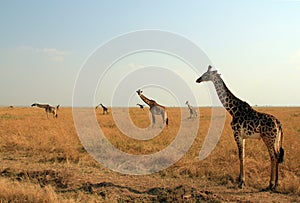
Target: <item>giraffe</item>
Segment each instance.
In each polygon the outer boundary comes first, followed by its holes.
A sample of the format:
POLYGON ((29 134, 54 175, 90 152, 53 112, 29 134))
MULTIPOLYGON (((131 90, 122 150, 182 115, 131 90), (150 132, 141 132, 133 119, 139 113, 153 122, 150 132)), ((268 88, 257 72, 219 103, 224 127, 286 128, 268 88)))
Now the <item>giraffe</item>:
POLYGON ((35 106, 40 108, 44 108, 46 112, 47 116, 48 119, 49 117, 49 113, 52 113, 53 115, 53 117, 57 118, 58 116, 57 112, 60 106, 61 105, 58 105, 55 107, 48 105, 50 104, 44 104, 34 103, 30 106, 34 107, 35 106))
POLYGON ((97 109, 100 105, 102 107, 103 111, 103 115, 106 114, 108 114, 108 108, 106 107, 101 103, 99 105, 94 108, 97 109))
POLYGON ((142 89, 141 91, 140 89, 136 91, 137 93, 140 97, 150 108, 150 110, 152 118, 152 125, 156 124, 155 123, 155 115, 161 115, 164 123, 168 126, 168 118, 166 110, 166 107, 163 106, 159 104, 155 101, 147 98, 147 97, 142 94, 142 89))
POLYGON ((144 105, 142 104, 137 104, 137 106, 139 106, 143 111, 144 109, 144 105))
POLYGON ((231 93, 216 70, 212 71, 212 67, 208 65, 208 70, 199 78, 195 82, 200 83, 206 81, 212 81, 216 90, 218 96, 222 104, 232 117, 231 128, 232 128, 235 141, 237 143, 240 165, 239 184, 239 188, 242 188, 245 184, 244 159, 245 154, 244 150, 245 144, 245 139, 250 138, 261 138, 265 144, 268 150, 270 158, 271 166, 270 181, 267 190, 275 190, 278 185, 278 165, 283 162, 284 155, 283 144, 283 135, 282 126, 279 120, 273 116, 268 114, 259 112, 255 110, 247 103, 241 100, 231 93))
POLYGON ((188 107, 190 115, 189 119, 190 118, 192 118, 192 116, 198 117, 197 116, 197 111, 190 105, 188 101, 187 100, 185 104, 188 106, 188 107))

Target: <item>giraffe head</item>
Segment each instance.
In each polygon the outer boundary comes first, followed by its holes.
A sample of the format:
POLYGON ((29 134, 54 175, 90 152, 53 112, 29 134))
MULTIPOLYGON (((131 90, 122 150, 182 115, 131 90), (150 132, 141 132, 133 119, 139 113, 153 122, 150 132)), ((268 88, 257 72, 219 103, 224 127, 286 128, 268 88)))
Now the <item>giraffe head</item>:
POLYGON ((187 106, 189 102, 187 101, 185 103, 187 106))
POLYGON ((142 94, 143 91, 139 89, 139 90, 136 91, 138 95, 142 94))
POLYGON ((208 68, 207 72, 206 72, 200 77, 195 81, 198 83, 200 83, 204 81, 212 81, 216 76, 220 76, 219 75, 215 69, 215 71, 211 71, 212 67, 212 66, 209 65, 208 68))

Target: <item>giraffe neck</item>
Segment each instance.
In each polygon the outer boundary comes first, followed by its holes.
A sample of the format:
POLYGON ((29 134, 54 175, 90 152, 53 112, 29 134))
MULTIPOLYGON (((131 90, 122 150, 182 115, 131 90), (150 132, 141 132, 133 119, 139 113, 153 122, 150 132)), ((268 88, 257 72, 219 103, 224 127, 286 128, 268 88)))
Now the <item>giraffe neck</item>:
POLYGON ((220 76, 221 75, 217 75, 212 81, 214 85, 219 98, 222 104, 227 111, 233 116, 234 116, 240 111, 245 111, 252 109, 249 104, 243 101, 238 98, 229 90, 224 82, 220 76))
POLYGON ((33 105, 36 106, 40 108, 45 108, 45 109, 50 107, 50 105, 46 104, 40 104, 37 103, 33 105))
POLYGON ((103 106, 105 105, 100 104, 103 110, 103 111, 107 111, 108 110, 107 107, 103 106))
POLYGON ((140 98, 148 105, 149 105, 150 108, 156 105, 154 104, 157 103, 153 100, 148 99, 147 97, 142 94, 139 94, 140 98))

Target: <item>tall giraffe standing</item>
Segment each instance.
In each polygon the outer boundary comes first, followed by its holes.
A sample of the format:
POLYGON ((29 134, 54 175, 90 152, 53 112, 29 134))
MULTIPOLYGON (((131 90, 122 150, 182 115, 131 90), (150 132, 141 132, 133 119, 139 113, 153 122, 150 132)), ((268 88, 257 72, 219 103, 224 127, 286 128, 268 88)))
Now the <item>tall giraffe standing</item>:
POLYGON ((242 188, 245 184, 244 159, 245 154, 244 151, 245 143, 245 139, 250 138, 261 138, 267 147, 270 156, 271 166, 271 172, 269 185, 270 186, 266 189, 275 190, 278 185, 278 165, 283 162, 284 155, 284 151, 282 147, 283 141, 283 134, 282 127, 278 119, 271 115, 259 112, 255 110, 247 103, 239 99, 231 93, 220 76, 216 71, 211 71, 212 67, 210 65, 207 71, 199 78, 195 81, 198 83, 206 81, 212 81, 214 85, 219 98, 222 104, 232 117, 231 125, 236 143, 237 143, 239 156, 240 164, 239 187, 242 188))
POLYGON ((164 123, 168 126, 168 118, 166 110, 166 107, 163 106, 159 104, 155 101, 147 98, 147 97, 142 94, 142 89, 141 91, 140 89, 136 91, 137 93, 140 97, 150 108, 150 110, 152 118, 152 122, 153 126, 155 123, 155 115, 161 115, 164 123))
POLYGON ((193 116, 197 117, 197 111, 190 105, 188 101, 187 100, 185 104, 188 106, 190 117, 188 118, 192 118, 193 116))
POLYGON ((100 105, 102 107, 103 111, 103 115, 106 114, 108 114, 108 108, 106 107, 101 103, 94 108, 97 109, 100 105))
POLYGON ((52 113, 53 115, 53 117, 57 118, 58 116, 57 112, 60 106, 61 105, 58 105, 55 107, 48 105, 50 104, 44 104, 34 103, 30 106, 34 107, 35 106, 40 108, 44 108, 46 112, 47 116, 48 119, 49 117, 49 113, 52 113))

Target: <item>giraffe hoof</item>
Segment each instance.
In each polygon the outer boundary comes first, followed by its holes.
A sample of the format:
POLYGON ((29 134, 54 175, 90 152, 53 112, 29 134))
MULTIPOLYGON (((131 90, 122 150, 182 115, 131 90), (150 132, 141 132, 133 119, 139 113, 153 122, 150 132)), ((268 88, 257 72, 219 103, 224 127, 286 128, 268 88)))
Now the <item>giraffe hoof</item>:
POLYGON ((276 191, 276 186, 278 186, 274 184, 270 184, 267 188, 260 190, 264 192, 268 191, 272 191, 272 192, 276 191))
POLYGON ((245 181, 243 179, 239 178, 238 182, 240 183, 238 185, 239 189, 243 189, 243 188, 245 185, 245 181))
POLYGON ((263 192, 274 191, 275 189, 270 186, 268 186, 268 187, 261 190, 263 192))
POLYGON ((246 185, 243 183, 239 183, 238 188, 240 189, 244 189, 242 188, 246 185))
POLYGON ((269 186, 269 190, 272 191, 276 191, 276 185, 273 184, 269 186))

